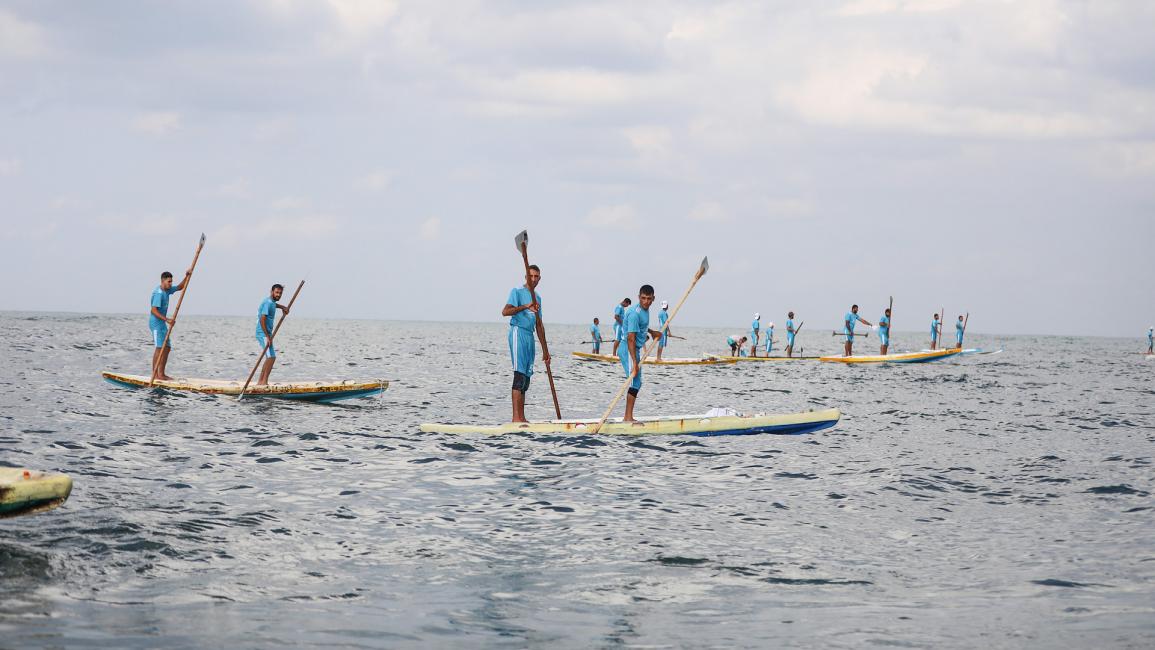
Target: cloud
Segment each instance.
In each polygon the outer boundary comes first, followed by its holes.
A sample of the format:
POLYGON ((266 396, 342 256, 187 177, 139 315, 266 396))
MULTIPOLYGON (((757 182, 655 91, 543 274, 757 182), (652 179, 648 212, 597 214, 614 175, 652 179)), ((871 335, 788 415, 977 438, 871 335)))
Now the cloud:
POLYGON ((636 211, 630 204, 617 204, 619 205, 602 206, 596 207, 585 216, 584 222, 588 225, 600 228, 613 229, 636 230, 640 225, 636 211))
POLYGON ((364 190, 374 192, 382 191, 391 185, 394 175, 392 171, 384 169, 377 169, 357 180, 356 185, 364 190))
POLYGON ((691 221, 711 223, 725 222, 731 219, 721 204, 714 202, 705 202, 697 204, 690 212, 687 218, 691 221))
POLYGON ((181 225, 180 221, 177 217, 170 215, 148 215, 140 217, 131 217, 120 215, 98 217, 95 222, 102 227, 122 233, 150 237, 167 236, 177 232, 181 225))
POLYGON ((298 217, 271 217, 249 224, 240 225, 231 223, 217 229, 209 235, 209 239, 226 247, 234 247, 253 242, 265 242, 281 240, 292 240, 305 241, 329 237, 337 231, 340 221, 332 215, 313 215, 298 217))
POLYGON ((765 206, 768 216, 787 218, 793 218, 805 216, 813 213, 815 208, 812 202, 806 199, 800 198, 774 198, 766 201, 765 206))
POLYGON ((153 135, 165 135, 179 129, 182 125, 182 119, 180 113, 168 111, 142 113, 134 119, 132 125, 136 130, 153 135))
POLYGON ((957 8, 963 4, 963 0, 855 0, 842 6, 835 14, 841 16, 861 16, 891 13, 929 13, 949 10, 957 8))
POLYGON ((14 176, 21 173, 23 170, 23 164, 20 159, 12 158, 0 159, 0 177, 5 176, 14 176))
POLYGON ((28 21, 22 20, 8 11, 0 9, 0 59, 9 58, 25 59, 39 57, 49 52, 43 29, 36 24, 28 21))
POLYGON ((286 211, 299 209, 308 206, 308 201, 302 198, 293 196, 284 196, 274 201, 271 205, 272 209, 276 211, 286 211))
POLYGON ((209 191, 208 195, 213 197, 222 198, 248 198, 250 195, 250 183, 246 178, 243 177, 224 183, 209 191))
POLYGON ((430 217, 422 222, 419 228, 419 235, 422 240, 429 241, 434 241, 440 238, 441 232, 441 219, 438 217, 430 217))

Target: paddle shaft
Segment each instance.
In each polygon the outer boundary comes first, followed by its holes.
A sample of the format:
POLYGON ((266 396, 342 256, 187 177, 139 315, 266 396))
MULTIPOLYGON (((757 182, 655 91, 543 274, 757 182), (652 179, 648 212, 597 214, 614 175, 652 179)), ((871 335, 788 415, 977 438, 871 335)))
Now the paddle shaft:
POLYGON ((858 336, 866 337, 869 336, 869 333, 856 333, 852 334, 840 333, 832 330, 832 336, 849 336, 853 337, 858 336))
MULTIPOLYGON (((274 339, 281 326, 287 318, 288 314, 286 312, 277 323, 270 335, 244 385, 237 399, 242 399, 247 388, 269 349, 272 345, 274 339)), ((292 296, 287 307, 289 313, 305 281, 302 280, 292 296)))
POLYGON ((561 419, 561 413, 553 375, 552 374, 550 358, 544 325, 541 315, 536 293, 529 285, 529 265, 527 247, 527 238, 519 247, 523 260, 526 278, 526 287, 530 289, 532 303, 539 308, 536 314, 537 332, 542 344, 543 358, 546 368, 546 372, 557 419, 561 419))
MULTIPOLYGON (((167 347, 185 296, 198 260, 205 242, 205 237, 203 233, 202 234, 189 271, 189 275, 185 278, 180 295, 173 313, 172 324, 168 326, 164 340, 161 347, 162 353, 167 347)), ((154 364, 151 371, 149 386, 152 387, 155 382, 159 364, 154 364)))
MULTIPOLYGON (((598 433, 637 374, 641 365, 648 356, 656 340, 652 339, 644 347, 642 355, 638 358, 638 362, 632 365, 630 374, 615 395, 611 403, 592 430, 592 434, 598 433)), ((662 331, 668 330, 671 323, 699 280, 705 273, 708 267, 705 259, 689 286, 677 304, 664 325, 662 331)), ((629 345, 628 335, 624 344, 629 345)), ((631 354, 628 349, 625 354, 631 354)), ((644 335, 649 336, 647 331, 644 335)))

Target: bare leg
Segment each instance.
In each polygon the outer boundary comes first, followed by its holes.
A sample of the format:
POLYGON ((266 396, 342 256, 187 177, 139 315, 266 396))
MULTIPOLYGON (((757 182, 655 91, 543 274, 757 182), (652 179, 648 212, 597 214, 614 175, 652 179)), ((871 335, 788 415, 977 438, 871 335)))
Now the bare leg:
POLYGON ((789 344, 786 348, 786 353, 787 357, 792 357, 793 346, 789 344))
POLYGON ((657 353, 656 360, 660 362, 662 360, 662 356, 664 348, 664 346, 660 345, 659 345, 657 353))
POLYGON ((274 358, 265 358, 256 386, 257 385, 268 385, 271 371, 276 359, 274 358))
POLYGON ((163 348, 155 348, 152 357, 152 363, 150 372, 152 376, 159 378, 161 352, 163 348))
POLYGON ((634 422, 633 412, 636 399, 635 395, 631 393, 627 393, 626 400, 625 414, 623 420, 625 422, 634 422))
POLYGON ((169 355, 171 351, 171 347, 165 346, 167 347, 162 348, 160 352, 159 364, 157 374, 157 379, 170 380, 173 379, 166 374, 166 368, 169 355))
POLYGON ((848 338, 844 345, 844 356, 848 357, 852 355, 852 341, 848 338))
POLYGON ((515 389, 511 391, 513 415, 512 422, 525 422, 527 421, 524 414, 525 394, 521 391, 515 389))

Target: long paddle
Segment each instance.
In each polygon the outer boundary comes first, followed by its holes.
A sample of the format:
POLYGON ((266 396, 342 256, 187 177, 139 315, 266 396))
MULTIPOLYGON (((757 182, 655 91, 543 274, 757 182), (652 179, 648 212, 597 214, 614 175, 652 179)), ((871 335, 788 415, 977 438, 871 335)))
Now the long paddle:
MULTIPOLYGON (((539 308, 536 318, 539 336, 541 341, 547 376, 555 409, 556 418, 561 420, 561 414, 549 357, 550 359, 543 321, 541 317, 540 308, 535 291, 530 289, 532 303, 539 308)), ((529 285, 529 265, 527 248, 528 238, 528 232, 524 230, 515 237, 515 245, 522 255, 525 270, 527 289, 529 285)))
POLYGON ((940 315, 938 329, 937 341, 940 348, 943 342, 942 339, 943 326, 945 322, 945 308, 940 306, 940 315))
MULTIPOLYGON (((648 356, 656 340, 651 338, 645 346, 637 364, 633 365, 630 374, 617 392, 609 406, 592 430, 591 434, 598 434, 602 427, 633 380, 637 373, 639 368, 648 356)), ((663 332, 669 329, 670 324, 693 289, 702 276, 708 271, 708 258, 703 258, 700 266, 688 288, 677 304, 662 328, 663 332)), ((628 336, 625 341, 628 345, 628 336)))
MULTIPOLYGON (((270 335, 242 389, 237 399, 242 399, 248 386, 264 358, 282 324, 287 319, 288 313, 285 313, 277 323, 270 335)), ((288 304, 286 311, 291 313, 291 309, 299 293, 305 282, 306 281, 302 280, 295 291, 288 304)))
POLYGON ((888 318, 887 327, 887 352, 889 353, 890 334, 892 333, 893 329, 892 325, 893 321, 893 296, 889 296, 889 303, 887 311, 891 314, 888 318))
POLYGON ((836 331, 832 331, 832 336, 846 336, 859 337, 857 336, 866 337, 870 336, 868 332, 864 333, 857 333, 852 334, 840 333, 836 331))
MULTIPOLYGON (((964 318, 963 329, 962 328, 963 339, 965 342, 965 333, 968 321, 969 321, 969 312, 967 312, 964 318)), ((961 350, 963 345, 963 341, 959 341, 959 349, 961 350)))
MULTIPOLYGON (((182 289, 172 316, 173 323, 168 327, 164 341, 161 347, 162 353, 167 347, 179 313, 184 298, 187 293, 189 283, 206 240, 205 234, 202 233, 191 265, 189 271, 189 275, 184 281, 182 289)), ((153 364, 149 385, 151 388, 155 382, 159 364, 153 364)))

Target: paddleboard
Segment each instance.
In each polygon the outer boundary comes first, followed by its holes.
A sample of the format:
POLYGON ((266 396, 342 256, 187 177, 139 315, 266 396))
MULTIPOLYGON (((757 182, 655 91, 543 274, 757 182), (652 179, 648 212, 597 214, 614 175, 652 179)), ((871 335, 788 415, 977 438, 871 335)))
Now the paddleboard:
POLYGON ((703 353, 703 358, 735 363, 748 362, 783 362, 809 360, 818 360, 820 356, 796 356, 788 357, 784 356, 754 357, 739 357, 714 355, 703 353))
MULTIPOLYGON (((643 365, 716 365, 732 363, 734 362, 721 359, 699 358, 667 358, 660 361, 652 358, 644 360, 643 365)), ((620 364, 620 359, 616 356, 574 351, 572 355, 576 358, 584 360, 608 363, 620 364)))
POLYGON ((956 355, 961 351, 957 348, 928 351, 900 353, 884 355, 857 355, 849 357, 841 356, 822 356, 819 360, 823 362, 834 362, 850 364, 863 363, 918 363, 935 361, 956 355))
POLYGON ((48 474, 20 468, 0 467, 0 518, 5 518, 45 511, 56 508, 67 500, 72 488, 72 479, 62 474, 48 474))
MULTIPOLYGON (((638 418, 637 423, 623 423, 620 418, 607 419, 599 434, 629 436, 674 435, 710 436, 768 434, 805 434, 835 426, 841 415, 837 408, 802 413, 710 416, 711 414, 638 418)), ((586 435, 597 422, 597 418, 490 425, 446 424, 421 424, 419 430, 429 433, 499 435, 515 433, 586 435)))
MULTIPOLYGON (((388 382, 383 380, 363 381, 346 380, 336 381, 273 383, 263 386, 249 385, 244 397, 264 397, 321 402, 328 402, 380 394, 388 387, 388 382)), ((157 380, 152 387, 173 391, 181 391, 208 394, 238 396, 241 392, 244 382, 191 378, 189 379, 157 380)), ((106 371, 101 374, 104 379, 118 386, 134 388, 149 388, 149 376, 114 373, 106 371)))

